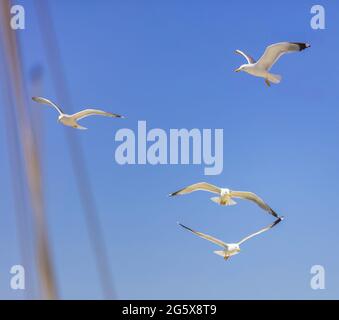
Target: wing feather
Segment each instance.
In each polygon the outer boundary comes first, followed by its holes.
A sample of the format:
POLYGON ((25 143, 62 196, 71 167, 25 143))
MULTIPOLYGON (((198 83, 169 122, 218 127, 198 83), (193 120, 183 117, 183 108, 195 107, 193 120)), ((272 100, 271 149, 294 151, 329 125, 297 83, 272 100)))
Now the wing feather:
POLYGON ((190 193, 200 190, 201 191, 206 191, 218 194, 220 194, 221 191, 220 188, 214 185, 205 182, 201 182, 199 183, 193 184, 189 186, 179 190, 170 194, 170 196, 181 195, 187 194, 190 193))
POLYGON ((180 223, 178 223, 179 225, 187 230, 200 237, 211 242, 220 246, 227 249, 228 247, 228 245, 224 242, 218 239, 203 233, 199 232, 196 231, 188 227, 183 225, 180 223))
POLYGON ((270 70, 271 68, 281 56, 287 53, 296 52, 301 51, 309 47, 310 47, 310 45, 306 43, 288 42, 283 42, 279 43, 273 44, 267 47, 264 53, 257 63, 257 66, 261 67, 266 70, 270 70))
POLYGON ((251 64, 255 63, 255 61, 251 56, 246 54, 242 51, 238 49, 234 52, 242 56, 246 59, 249 64, 251 64))
POLYGON ((260 234, 267 231, 272 228, 276 225, 281 221, 284 219, 281 217, 280 217, 271 224, 268 226, 254 233, 247 236, 238 242, 238 245, 240 245, 251 238, 260 234))
POLYGON ((51 101, 45 98, 41 97, 32 97, 32 100, 38 103, 45 104, 51 106, 57 110, 60 115, 64 113, 61 108, 51 101))
POLYGON ((269 206, 258 196, 256 194, 252 192, 242 191, 231 191, 231 197, 244 199, 247 200, 251 201, 255 203, 260 207, 271 214, 272 215, 277 218, 279 217, 277 213, 269 206))
POLYGON ((109 117, 122 118, 122 116, 120 115, 111 113, 96 109, 86 109, 72 115, 72 116, 76 121, 84 118, 89 116, 96 115, 106 116, 109 117))

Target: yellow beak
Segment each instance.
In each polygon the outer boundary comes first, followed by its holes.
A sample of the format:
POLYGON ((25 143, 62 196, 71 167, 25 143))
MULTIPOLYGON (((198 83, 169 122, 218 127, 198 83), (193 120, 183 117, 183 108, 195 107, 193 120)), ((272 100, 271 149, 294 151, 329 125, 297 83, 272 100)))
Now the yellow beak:
POLYGON ((234 72, 240 72, 242 70, 239 68, 237 69, 235 69, 234 72))

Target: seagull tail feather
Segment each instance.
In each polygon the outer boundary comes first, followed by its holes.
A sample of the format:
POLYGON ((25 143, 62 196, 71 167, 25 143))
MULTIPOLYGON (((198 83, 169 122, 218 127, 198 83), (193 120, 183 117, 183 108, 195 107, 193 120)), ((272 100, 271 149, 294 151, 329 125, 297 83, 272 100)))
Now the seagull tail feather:
POLYGON ((219 251, 214 251, 214 253, 224 258, 225 258, 225 251, 221 250, 219 251))
POLYGON ((271 82, 277 84, 281 82, 282 78, 280 75, 273 74, 269 74, 268 79, 271 82))
POLYGON ((78 125, 74 128, 81 130, 87 130, 87 128, 79 125, 78 125))
POLYGON ((228 199, 225 201, 222 200, 221 197, 213 197, 209 199, 212 199, 210 200, 220 205, 231 206, 236 204, 237 203, 233 200, 232 199, 228 199))

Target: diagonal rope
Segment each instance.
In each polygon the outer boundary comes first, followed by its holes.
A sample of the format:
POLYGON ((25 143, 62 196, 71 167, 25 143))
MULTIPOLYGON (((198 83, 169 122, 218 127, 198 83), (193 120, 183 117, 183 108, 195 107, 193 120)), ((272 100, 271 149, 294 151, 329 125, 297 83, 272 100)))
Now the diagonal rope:
MULTIPOLYGON (((70 152, 72 164, 78 189, 80 195, 91 245, 96 259, 97 268, 104 296, 107 299, 111 299, 115 296, 113 282, 110 265, 97 210, 88 174, 86 169, 84 153, 81 145, 71 130, 65 130, 70 152)), ((45 48, 46 55, 54 84, 56 89, 57 100, 62 104, 70 108, 72 107, 71 99, 63 70, 60 53, 54 28, 47 0, 35 0, 34 4, 37 13, 39 26, 45 48)))
POLYGON ((11 0, 0 1, 1 9, 1 16, 0 23, 2 27, 3 41, 5 52, 5 60, 9 70, 8 74, 16 113, 19 135, 25 162, 25 172, 27 176, 27 180, 30 193, 31 204, 34 215, 34 229, 36 237, 37 256, 40 281, 44 298, 51 299, 56 299, 57 295, 54 276, 53 267, 51 260, 48 239, 48 235, 44 212, 44 200, 43 196, 40 165, 39 152, 35 143, 32 128, 29 117, 27 113, 27 96, 23 80, 22 68, 18 44, 16 34, 10 27, 10 17, 11 0))
MULTIPOLYGON (((24 185, 25 182, 21 159, 21 155, 16 117, 13 107, 14 103, 11 94, 10 81, 8 74, 7 64, 5 62, 3 50, 0 50, 0 58, 2 81, 4 96, 4 113, 6 137, 7 141, 8 158, 10 167, 11 181, 13 196, 14 212, 15 212, 18 237, 20 254, 22 262, 20 264, 24 266, 26 274, 32 275, 29 279, 32 279, 33 270, 31 260, 32 253, 31 250, 31 234, 29 231, 30 223, 27 210, 27 202, 24 185)), ((25 297, 28 298, 34 296, 33 282, 30 281, 26 282, 25 297)))

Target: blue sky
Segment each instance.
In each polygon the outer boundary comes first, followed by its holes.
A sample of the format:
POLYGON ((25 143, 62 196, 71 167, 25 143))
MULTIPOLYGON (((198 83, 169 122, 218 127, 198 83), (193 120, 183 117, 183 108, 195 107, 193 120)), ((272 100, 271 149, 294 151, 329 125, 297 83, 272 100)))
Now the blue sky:
MULTIPOLYGON (((88 131, 71 131, 81 140, 107 247, 118 298, 131 299, 331 299, 339 297, 339 256, 335 247, 339 243, 337 198, 339 189, 338 112, 337 69, 333 66, 338 50, 338 3, 334 1, 320 1, 326 10, 326 30, 313 30, 310 26, 312 1, 212 1, 73 1, 49 1, 74 110, 92 106, 127 115, 124 121, 90 117, 81 121, 88 131), (169 132, 169 128, 224 128, 224 172, 217 176, 203 176, 203 165, 153 165, 118 166, 113 157, 118 143, 113 140, 118 128, 137 129, 137 120, 146 120, 148 128, 161 128, 169 132), (240 201, 234 208, 220 207, 211 202, 207 193, 199 193, 171 199, 167 194, 189 184, 204 180, 229 188, 255 191, 286 219, 274 229, 244 244, 241 253, 226 263, 213 253, 215 246, 184 231, 177 226, 176 221, 229 242, 234 242, 272 222, 271 217, 251 203, 240 201), (245 62, 233 52, 240 49, 258 58, 268 44, 282 41, 306 41, 313 46, 304 52, 283 57, 271 71, 284 76, 281 84, 267 88, 263 80, 243 73, 236 74, 232 71, 245 62), (323 265, 326 271, 326 289, 314 291, 310 287, 312 265, 323 265)), ((41 134, 44 181, 49 234, 60 298, 103 298, 74 177, 64 131, 73 129, 56 124, 56 114, 53 110, 28 102, 27 107, 42 120, 41 134)), ((0 252, 0 298, 21 299, 24 295, 9 288, 10 266, 21 263, 14 213, 4 117, 0 116, 0 209, 1 213, 0 252)), ((36 94, 30 78, 31 71, 39 65, 43 71, 42 94, 55 101, 56 94, 44 53, 32 0, 21 2, 26 10, 26 30, 19 31, 22 47, 24 71, 29 96, 36 94)), ((34 277, 27 273, 27 281, 34 287, 34 277)), ((1 104, 5 104, 5 94, 0 93, 1 104)))

